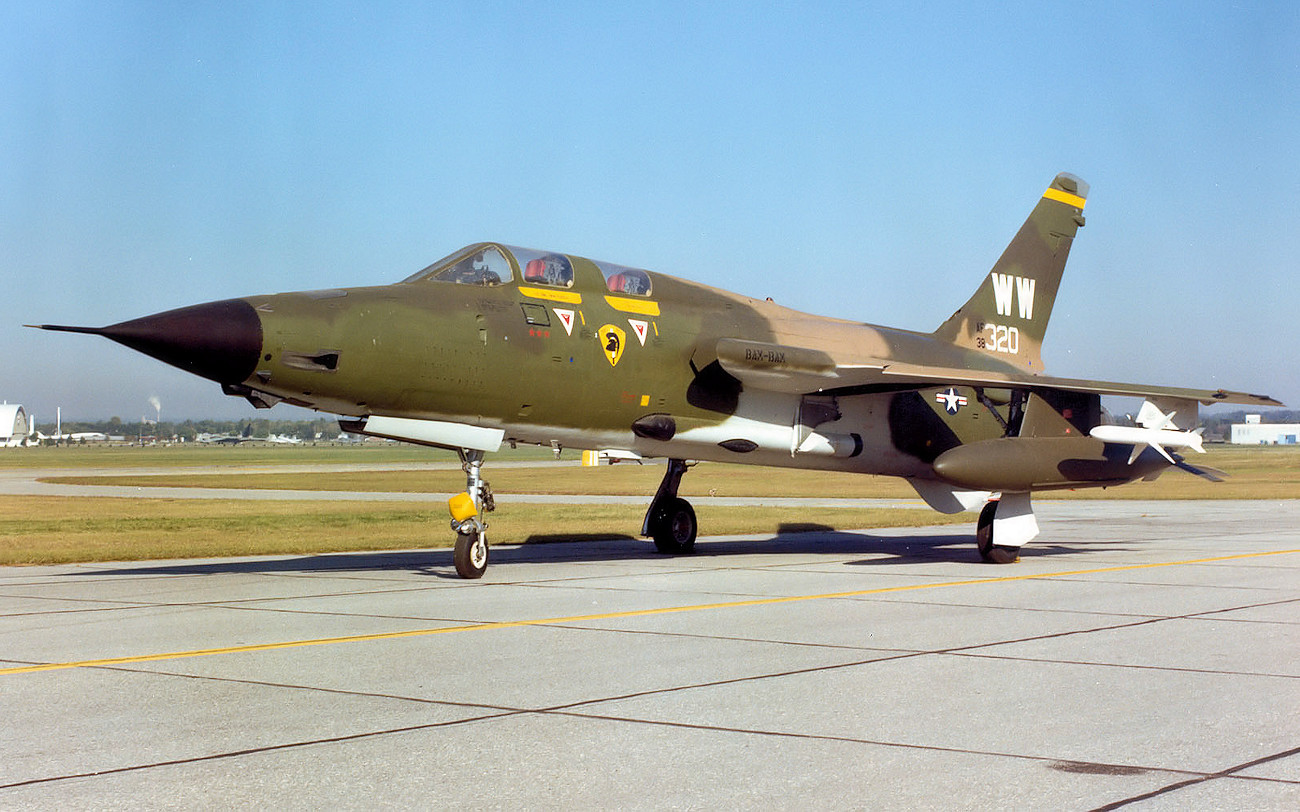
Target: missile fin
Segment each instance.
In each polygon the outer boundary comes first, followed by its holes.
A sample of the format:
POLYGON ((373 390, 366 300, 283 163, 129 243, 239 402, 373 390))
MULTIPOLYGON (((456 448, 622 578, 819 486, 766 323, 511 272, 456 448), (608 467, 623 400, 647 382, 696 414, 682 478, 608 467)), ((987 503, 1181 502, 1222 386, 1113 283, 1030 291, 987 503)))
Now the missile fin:
MULTIPOLYGON (((1162 455, 1172 466, 1177 464, 1173 457, 1157 442, 1152 442, 1147 444, 1162 455)), ((1137 449, 1135 446, 1135 452, 1137 449)))
POLYGON ((1134 443, 1133 446, 1132 451, 1128 460, 1128 464, 1131 466, 1140 455, 1145 448, 1145 446, 1139 443, 1134 443))

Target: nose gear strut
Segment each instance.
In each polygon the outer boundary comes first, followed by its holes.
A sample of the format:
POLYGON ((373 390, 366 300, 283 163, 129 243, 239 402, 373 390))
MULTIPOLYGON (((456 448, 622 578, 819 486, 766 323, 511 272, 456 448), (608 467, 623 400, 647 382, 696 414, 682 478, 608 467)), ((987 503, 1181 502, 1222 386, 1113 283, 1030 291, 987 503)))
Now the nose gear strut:
POLYGON ((486 537, 487 523, 482 514, 494 511, 496 505, 489 484, 480 476, 484 455, 482 450, 460 449, 458 451, 466 477, 466 492, 451 500, 449 504, 452 514, 451 528, 458 533, 454 549, 454 560, 456 571, 462 578, 477 579, 482 577, 488 565, 488 545, 486 537))

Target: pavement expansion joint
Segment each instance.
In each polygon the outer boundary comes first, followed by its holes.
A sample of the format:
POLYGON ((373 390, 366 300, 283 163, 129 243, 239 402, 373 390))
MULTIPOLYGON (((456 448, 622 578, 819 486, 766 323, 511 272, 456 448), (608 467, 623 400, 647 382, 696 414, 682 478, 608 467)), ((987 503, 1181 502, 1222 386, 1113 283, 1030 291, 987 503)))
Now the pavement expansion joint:
MULTIPOLYGON (((566 617, 538 618, 430 628, 248 645, 243 645, 69 662, 51 663, 37 667, 0 669, 0 677, 16 673, 121 664, 137 661, 151 661, 346 643, 531 626, 557 625, 574 622, 775 605, 905 592, 938 588, 981 586, 1003 583, 1053 579, 1061 577, 1147 569, 1269 556, 1293 554, 1300 551, 1288 549, 1184 560, 1119 565, 1082 570, 1034 573, 922 583, 838 592, 760 598, 687 605, 675 605, 622 612, 585 614, 566 617)), ((1157 618, 1135 622, 1129 625, 1140 625, 1167 619, 1157 618)), ((1067 631, 1050 636, 1065 636, 1082 633, 1078 631, 1067 631)))
POLYGON ((748 728, 602 714, 595 714, 569 710, 556 710, 547 712, 580 718, 631 724, 657 726, 752 736, 825 741, 909 750, 915 750, 1010 759, 1041 763, 1064 772, 1084 772, 1108 775, 1161 774, 1193 776, 1192 783, 1221 776, 1215 774, 1165 767, 1145 767, 1099 762, 1083 762, 1033 754, 954 747, 826 734, 748 728), (1062 769, 1059 765, 1070 765, 1073 769, 1062 769))
MULTIPOLYGON (((6 615, 0 693, 11 700, 0 734, 0 807, 95 807, 144 798, 143 806, 172 804, 320 806, 343 797, 363 805, 447 805, 449 799, 485 798, 523 807, 562 803, 577 808, 631 802, 730 807, 784 802, 841 809, 862 798, 889 808, 1300 808, 1300 749, 1294 725, 1300 682, 1290 647, 1300 605, 1300 501, 1283 510, 1227 510, 1217 502, 1167 506, 1166 529, 1126 521, 1129 506, 1067 504, 1070 512, 1102 517, 1089 525, 1062 524, 1061 555, 1028 553, 1015 567, 993 567, 945 556, 872 554, 833 535, 801 545, 717 544, 718 554, 675 559, 605 545, 506 548, 485 583, 451 582, 449 552, 431 569, 428 555, 181 561, 3 570, 0 591, 6 607, 38 611, 6 615), (1239 545, 1233 528, 1247 517, 1274 530, 1239 545)), ((925 548, 936 534, 920 528, 896 532, 925 548)))
POLYGON ((1145 793, 1096 807, 1092 812, 1106 812, 1159 797, 1209 781, 1222 779, 1251 780, 1274 783, 1300 784, 1300 782, 1236 775, 1240 771, 1300 754, 1300 746, 1257 759, 1214 773, 1203 773, 1191 778, 1145 793))
POLYGON ((526 711, 511 711, 503 713, 489 714, 467 719, 460 719, 348 734, 309 740, 282 743, 202 755, 198 756, 97 770, 91 772, 44 777, 5 784, 0 784, 0 790, 43 784, 149 770, 159 768, 216 761, 296 749, 351 742, 383 736, 410 733, 466 724, 522 714, 526 711))
POLYGON ((893 649, 856 645, 806 641, 794 641, 741 636, 644 629, 616 628, 570 624, 558 624, 546 628, 554 628, 667 638, 750 643, 817 649, 853 651, 878 651, 889 654, 906 653, 925 653, 909 649, 893 649))
POLYGON ((1274 679, 1295 680, 1300 678, 1291 674, 1278 674, 1244 671, 1182 667, 1176 666, 1133 664, 1101 661, 1097 660, 1074 660, 1058 658, 1043 658, 967 652, 953 652, 953 656, 958 656, 991 660, 999 660, 1011 662, 1025 662, 1105 668, 1112 668, 1177 673, 1182 673, 1274 679))

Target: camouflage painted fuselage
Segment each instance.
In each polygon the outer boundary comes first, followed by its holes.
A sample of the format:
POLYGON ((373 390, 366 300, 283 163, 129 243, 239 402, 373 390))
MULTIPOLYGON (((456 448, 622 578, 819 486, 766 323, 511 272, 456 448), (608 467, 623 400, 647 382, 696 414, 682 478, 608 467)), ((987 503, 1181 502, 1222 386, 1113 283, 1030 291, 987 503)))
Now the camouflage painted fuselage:
POLYGON ((348 415, 378 414, 497 427, 518 442, 571 447, 628 449, 641 454, 917 476, 930 476, 930 461, 956 443, 1001 437, 1003 427, 977 403, 973 390, 961 389, 966 402, 951 415, 936 395, 947 388, 853 394, 790 393, 746 386, 719 364, 718 341, 737 338, 781 348, 827 347, 832 358, 910 359, 945 367, 983 366, 1012 373, 1008 365, 922 334, 822 318, 667 276, 654 275, 653 297, 639 298, 611 294, 598 268, 582 258, 571 257, 575 280, 571 288, 551 289, 515 282, 482 287, 421 279, 389 286, 246 298, 262 322, 261 360, 243 385, 313 408, 348 415), (862 439, 858 453, 799 452, 801 411, 806 430, 862 439), (639 437, 633 425, 653 414, 670 416, 676 426, 671 438, 639 437), (618 349, 609 350, 613 326, 618 349))
POLYGON ((394 285, 248 297, 185 308, 103 328, 45 327, 100 334, 222 384, 224 390, 264 407, 282 401, 347 416, 445 422, 424 443, 491 451, 501 441, 593 449, 617 449, 653 456, 906 476, 938 510, 957 510, 974 504, 955 492, 1018 491, 1124 483, 1178 462, 1162 446, 1200 448, 1192 434, 1198 402, 1277 403, 1265 396, 1067 379, 1045 375, 1040 350, 1073 239, 1084 221, 1087 185, 1064 173, 1056 177, 972 297, 932 334, 819 317, 662 274, 578 257, 486 243, 471 246, 394 285), (1102 420, 1100 397, 1105 394, 1144 396, 1160 408, 1158 426, 1146 431, 1092 434, 1102 420), (493 442, 465 446, 453 426, 483 428, 493 442))

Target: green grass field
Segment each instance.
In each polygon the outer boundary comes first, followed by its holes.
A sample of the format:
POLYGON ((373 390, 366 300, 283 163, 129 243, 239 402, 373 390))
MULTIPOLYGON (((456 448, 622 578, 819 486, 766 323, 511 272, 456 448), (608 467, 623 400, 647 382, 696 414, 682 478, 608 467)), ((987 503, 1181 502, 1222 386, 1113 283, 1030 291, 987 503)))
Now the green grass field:
MULTIPOLYGON (((139 487, 164 486, 382 492, 455 492, 463 489, 463 475, 458 471, 366 471, 315 473, 220 473, 220 466, 302 463, 416 463, 456 458, 447 452, 405 454, 397 448, 320 448, 286 449, 276 458, 276 449, 226 449, 227 456, 203 456, 213 452, 204 448, 173 461, 165 459, 169 450, 138 449, 142 465, 209 465, 203 473, 148 476, 124 473, 110 476, 58 476, 47 481, 74 484, 109 484, 139 487)), ((1218 484, 1171 469, 1154 482, 1138 482, 1116 488, 1050 492, 1038 498, 1199 499, 1300 498, 1300 448, 1211 446, 1208 453, 1190 461, 1226 470, 1231 478, 1218 484)), ((694 467, 683 480, 681 492, 684 496, 769 496, 879 498, 913 498, 917 495, 902 479, 820 471, 786 470, 704 462, 694 467)), ((662 466, 626 464, 588 468, 493 469, 490 458, 484 472, 496 492, 652 496, 663 473, 662 466)), ((550 451, 520 450, 502 458, 552 460, 550 451)), ((98 463, 78 460, 73 466, 94 466, 98 463)))
MULTIPOLYGON (((442 506, 391 502, 224 501, 137 498, 13 496, 0 499, 0 565, 269 554, 302 554, 447 546, 454 540, 442 506)), ((317 464, 415 464, 456 459, 453 454, 394 444, 353 447, 340 446, 4 449, 0 456, 0 469, 117 469, 112 476, 59 476, 57 481, 100 484, 418 492, 455 492, 464 487, 460 471, 387 471, 311 473, 219 473, 223 467, 317 464), (156 476, 132 475, 131 468, 193 468, 197 470, 156 476)), ((904 482, 890 478, 705 463, 695 467, 684 479, 681 493, 694 499, 702 528, 710 534, 771 533, 813 525, 841 529, 974 522, 970 514, 947 516, 924 510, 833 509, 809 515, 785 508, 730 508, 707 504, 709 496, 766 496, 915 498, 904 482)), ((569 466, 493 470, 490 463, 486 469, 500 502, 489 533, 494 543, 526 543, 568 538, 631 538, 638 532, 644 507, 616 505, 511 505, 509 493, 636 495, 650 499, 664 470, 661 465, 569 466)), ((1156 481, 1100 491, 1054 492, 1037 498, 1126 498, 1131 499, 1300 498, 1300 449, 1281 447, 1215 447, 1198 461, 1232 473, 1230 481, 1216 484, 1172 470, 1156 481)), ((490 459, 552 459, 549 449, 519 449, 490 459)))
MULTIPOLYGON (((202 468, 227 465, 260 465, 427 462, 440 460, 454 461, 457 456, 453 452, 396 443, 272 445, 255 443, 233 446, 188 443, 162 446, 91 445, 18 449, 0 448, 0 469, 65 468, 98 468, 191 467, 202 468)), ((502 458, 523 459, 552 459, 550 449, 521 448, 502 451, 502 458)), ((579 459, 578 452, 565 452, 568 459, 579 459)))
MULTIPOLYGON (((0 500, 0 565, 275 554, 297 554, 451 546, 454 539, 445 507, 395 502, 336 502, 148 499, 19 496, 0 500)), ((503 503, 489 516, 492 543, 540 543, 562 539, 632 538, 639 530, 645 508, 625 505, 526 505, 503 503)), ((773 533, 820 527, 839 529, 967 523, 969 516, 947 516, 920 510, 850 509, 821 510, 811 517, 789 509, 719 507, 698 505, 699 522, 710 534, 773 533)))

